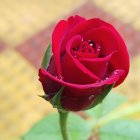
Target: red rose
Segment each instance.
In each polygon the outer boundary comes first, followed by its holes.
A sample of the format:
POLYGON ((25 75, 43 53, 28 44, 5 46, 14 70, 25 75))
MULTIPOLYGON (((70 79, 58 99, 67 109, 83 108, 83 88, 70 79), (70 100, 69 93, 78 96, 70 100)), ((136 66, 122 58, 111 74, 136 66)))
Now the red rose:
POLYGON ((87 20, 81 17, 76 15, 76 16, 69 17, 67 21, 61 20, 56 26, 53 32, 52 37, 52 49, 53 55, 51 58, 48 68, 46 69, 41 68, 39 71, 39 76, 45 92, 48 97, 48 100, 51 100, 61 87, 64 86, 64 89, 61 95, 61 103, 62 107, 66 110, 77 111, 86 109, 94 103, 98 104, 97 97, 99 101, 99 97, 104 98, 102 95, 105 90, 112 85, 117 86, 123 82, 127 75, 129 70, 129 58, 127 49, 125 44, 123 40, 119 34, 113 26, 101 20, 96 18, 87 20))

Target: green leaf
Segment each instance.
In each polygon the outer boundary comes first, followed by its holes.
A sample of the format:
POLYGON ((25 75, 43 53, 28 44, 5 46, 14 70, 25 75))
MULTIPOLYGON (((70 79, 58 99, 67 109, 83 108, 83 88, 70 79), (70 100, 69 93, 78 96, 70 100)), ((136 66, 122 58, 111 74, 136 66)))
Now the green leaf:
POLYGON ((121 94, 119 94, 115 93, 117 94, 113 93, 111 94, 109 94, 107 98, 102 102, 101 107, 102 105, 101 110, 102 110, 100 116, 105 116, 106 115, 112 111, 115 111, 113 110, 120 106, 125 102, 127 101, 127 97, 121 94))
POLYGON ((54 108, 56 108, 60 110, 61 111, 66 111, 62 108, 61 101, 61 95, 64 89, 64 87, 61 87, 60 89, 54 96, 51 100, 52 101, 50 101, 54 108))
POLYGON ((99 134, 100 140, 140 140, 140 121, 124 120, 114 120, 116 121, 112 121, 104 126, 99 130, 99 134))
POLYGON ((51 55, 51 44, 49 44, 47 48, 42 62, 41 67, 45 69, 47 69, 48 66, 50 61, 51 55))
POLYGON ((101 93, 99 97, 96 97, 98 98, 94 101, 96 102, 93 102, 91 106, 86 109, 90 109, 94 107, 100 103, 101 103, 104 98, 105 98, 112 88, 113 88, 114 84, 113 84, 111 85, 110 85, 101 93))
POLYGON ((107 95, 107 97, 103 100, 101 104, 98 105, 92 109, 86 111, 86 113, 92 117, 93 115, 93 118, 97 118, 96 119, 106 115, 111 112, 115 109, 121 105, 127 100, 126 96, 125 96, 121 94, 113 93, 111 91, 111 93, 107 95))
MULTIPOLYGON (((58 114, 52 114, 50 115, 49 115, 32 127, 32 128, 28 133, 23 136, 23 140, 62 140, 61 134, 60 131, 59 122, 59 118, 58 114)), ((72 140, 87 140, 91 131, 90 127, 87 124, 86 126, 86 121, 84 120, 80 117, 72 113, 68 115, 68 128, 70 133, 71 139, 72 140)))
POLYGON ((124 109, 120 109, 122 108, 120 106, 119 109, 117 109, 114 111, 99 119, 97 123, 96 122, 96 127, 100 127, 108 123, 113 120, 116 120, 122 118, 126 118, 127 116, 131 116, 132 115, 140 112, 140 103, 137 103, 133 104, 124 109))

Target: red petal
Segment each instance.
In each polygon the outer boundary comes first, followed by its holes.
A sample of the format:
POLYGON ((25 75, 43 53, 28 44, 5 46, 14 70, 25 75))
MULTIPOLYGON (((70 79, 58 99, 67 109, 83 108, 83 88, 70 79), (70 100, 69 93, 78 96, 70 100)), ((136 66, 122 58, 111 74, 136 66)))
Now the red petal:
POLYGON ((57 71, 54 59, 54 57, 52 57, 50 61, 49 65, 47 69, 48 72, 54 76, 57 76, 58 75, 56 69, 57 71))
POLYGON ((113 66, 114 69, 123 69, 125 71, 124 75, 120 77, 119 81, 115 84, 115 87, 123 82, 127 75, 129 70, 129 58, 127 48, 124 42, 120 36, 114 29, 110 29, 102 27, 102 28, 97 29, 93 29, 93 30, 88 32, 86 35, 85 34, 87 40, 88 38, 92 39, 98 43, 100 43, 101 48, 103 52, 103 53, 108 54, 115 50, 117 50, 117 53, 114 54, 111 59, 110 62, 113 66))
POLYGON ((104 77, 105 77, 107 71, 108 65, 108 63, 112 56, 112 55, 116 52, 112 53, 109 55, 103 58, 93 58, 95 59, 89 58, 91 59, 86 58, 82 59, 78 59, 82 64, 92 72, 102 79, 104 77))
POLYGON ((122 83, 128 74, 130 65, 130 61, 127 48, 124 41, 116 29, 110 24, 105 22, 105 26, 109 28, 115 35, 116 33, 117 40, 118 38, 119 45, 118 49, 119 48, 118 54, 117 52, 115 55, 114 54, 111 60, 112 63, 115 69, 123 69, 124 71, 124 73, 119 79, 115 85, 115 87, 122 83))
POLYGON ((101 94, 103 89, 108 85, 111 84, 115 83, 119 78, 119 76, 121 76, 123 72, 124 71, 120 70, 116 73, 117 72, 112 73, 112 75, 107 79, 97 83, 91 84, 81 85, 77 84, 73 84, 69 83, 57 78, 57 77, 52 76, 49 72, 43 69, 40 69, 39 72, 40 79, 39 79, 42 83, 44 90, 46 94, 53 94, 59 90, 61 86, 64 86, 65 88, 61 98, 62 102, 62 106, 68 110, 77 111, 82 109, 82 110, 89 106, 94 99, 95 101, 95 98, 94 98, 91 100, 89 100, 89 98, 91 95, 95 95, 95 97, 99 94, 101 94))
POLYGON ((98 80, 100 80, 100 78, 95 75, 95 74, 91 72, 75 58, 71 55, 70 50, 72 48, 77 45, 78 41, 80 44, 81 40, 81 37, 77 35, 78 36, 74 36, 68 43, 66 49, 66 53, 64 55, 62 59, 62 69, 63 71, 62 76, 63 76, 65 81, 72 83, 83 84, 93 83, 98 80))
POLYGON ((115 87, 122 83, 128 74, 130 65, 130 61, 127 48, 123 40, 117 31, 114 29, 114 33, 116 33, 119 44, 119 48, 118 53, 114 54, 113 57, 112 57, 110 62, 113 64, 115 70, 116 69, 123 69, 124 71, 124 73, 119 79, 115 85, 115 87))
POLYGON ((84 37, 83 35, 84 39, 89 40, 91 40, 96 43, 100 45, 101 47, 101 52, 99 53, 103 53, 105 56, 119 49, 119 44, 116 34, 115 34, 109 29, 105 27, 103 27, 99 28, 93 29, 89 31, 85 34, 84 33, 84 37))
POLYGON ((62 43, 63 49, 62 47, 61 53, 63 53, 65 49, 65 47, 70 38, 75 35, 81 35, 81 36, 91 29, 93 28, 97 28, 103 26, 104 26, 105 22, 97 18, 93 18, 93 19, 86 20, 74 26, 68 33, 67 35, 66 33, 64 40, 63 41, 63 45, 62 43))
POLYGON ((67 20, 69 21, 62 20, 57 24, 53 32, 52 37, 52 49, 54 56, 56 66, 58 74, 59 75, 63 74, 62 73, 61 68, 60 58, 60 54, 61 44, 67 32, 73 28, 73 26, 74 26, 84 20, 85 20, 85 19, 79 16, 74 16, 76 17, 71 17, 67 20))
POLYGON ((98 54, 94 53, 90 53, 80 52, 75 53, 77 54, 77 56, 78 60, 84 58, 92 58, 90 59, 94 58, 97 58, 98 56, 98 54))
MULTIPOLYGON (((39 80, 45 85, 49 87, 47 88, 54 87, 55 84, 53 84, 54 83, 56 83, 62 86, 66 86, 71 88, 71 89, 73 88, 82 89, 80 90, 87 89, 100 87, 104 85, 108 85, 113 83, 116 82, 119 78, 119 76, 121 76, 123 71, 121 69, 117 74, 113 73, 108 79, 103 80, 100 82, 95 83, 91 84, 87 84, 83 85, 79 84, 74 84, 67 82, 66 82, 61 79, 59 79, 59 78, 52 75, 47 71, 46 70, 41 68, 39 71, 39 78, 40 76, 39 80), (52 85, 48 84, 49 85, 45 84, 47 81, 51 80, 51 82, 52 80, 52 85)), ((78 94, 73 94, 76 96, 84 96, 84 94, 80 93, 78 94)))

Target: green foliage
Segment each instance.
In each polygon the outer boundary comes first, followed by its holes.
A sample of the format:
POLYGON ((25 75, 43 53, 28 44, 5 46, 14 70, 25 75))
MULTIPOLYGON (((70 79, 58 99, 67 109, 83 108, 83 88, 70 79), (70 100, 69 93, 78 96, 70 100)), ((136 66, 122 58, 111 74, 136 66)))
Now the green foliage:
POLYGON ((48 66, 50 61, 51 55, 51 44, 49 44, 47 48, 44 56, 43 59, 41 66, 42 68, 47 69, 48 66))
POLYGON ((65 112, 66 111, 62 108, 61 103, 61 95, 64 89, 64 87, 61 87, 60 89, 54 96, 51 100, 52 101, 50 101, 54 108, 56 108, 61 111, 65 112))
POLYGON ((92 109, 86 111, 86 113, 92 117, 92 116, 97 119, 111 112, 122 104, 127 100, 126 96, 120 94, 116 94, 111 92, 111 93, 107 95, 107 97, 103 100, 101 104, 98 105, 92 109))
MULTIPOLYGON (((62 139, 60 131, 59 122, 59 118, 58 114, 52 114, 50 115, 49 115, 32 127, 32 128, 28 133, 23 136, 23 140, 62 140, 62 139)), ((68 127, 70 131, 70 135, 72 140, 86 140, 89 136, 91 131, 90 127, 86 125, 86 121, 84 120, 80 117, 71 113, 68 119, 68 127)))
MULTIPOLYGON (((98 135, 99 140, 140 140, 140 121, 136 121, 128 119, 127 116, 137 113, 140 113, 140 103, 136 103, 128 105, 124 110, 121 106, 127 102, 127 100, 126 96, 119 94, 115 94, 111 93, 102 101, 103 102, 92 109, 85 112, 90 118, 91 119, 85 120, 84 120, 80 117, 71 113, 69 117, 68 118, 68 125, 71 138, 71 140, 88 140, 88 139, 91 134, 91 131, 94 135, 95 131, 98 135)), ((26 134, 23 137, 24 140, 62 140, 62 138, 60 132, 58 114, 51 114, 53 115, 49 115, 32 127, 32 129, 26 134)), ((53 99, 53 103, 59 105, 59 94, 53 99)))
POLYGON ((140 121, 128 120, 122 120, 118 119, 120 120, 115 120, 110 122, 104 126, 100 129, 99 134, 100 140, 140 140, 140 121))

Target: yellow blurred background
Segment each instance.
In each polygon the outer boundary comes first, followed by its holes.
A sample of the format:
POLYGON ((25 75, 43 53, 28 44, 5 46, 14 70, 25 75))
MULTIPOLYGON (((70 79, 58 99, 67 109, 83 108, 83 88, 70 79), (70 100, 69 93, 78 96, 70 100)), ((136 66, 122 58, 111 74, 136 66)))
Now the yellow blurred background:
POLYGON ((15 140, 30 129, 31 126, 45 115, 55 110, 46 102, 37 96, 39 94, 43 94, 42 88, 38 80, 38 69, 40 65, 46 46, 51 37, 51 33, 55 24, 57 23, 57 21, 70 15, 78 14, 87 18, 98 17, 111 23, 119 30, 125 41, 128 47, 130 53, 131 61, 131 66, 130 73, 127 79, 121 86, 118 87, 113 91, 125 94, 129 97, 130 104, 132 102, 138 102, 140 99, 140 85, 139 87, 140 79, 140 19, 139 15, 140 11, 140 0, 110 0, 112 1, 104 0, 0 0, 0 140, 15 140))

